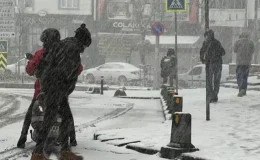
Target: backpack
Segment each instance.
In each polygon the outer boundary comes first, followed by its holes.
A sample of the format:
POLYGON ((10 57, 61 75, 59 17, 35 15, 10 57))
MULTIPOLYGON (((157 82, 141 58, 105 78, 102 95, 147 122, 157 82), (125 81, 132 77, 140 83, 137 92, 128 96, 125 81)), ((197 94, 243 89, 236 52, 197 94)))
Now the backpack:
POLYGON ((162 67, 161 70, 162 68, 161 72, 161 76, 164 77, 168 77, 173 70, 173 69, 175 65, 175 57, 171 56, 166 56, 162 59, 161 64, 162 67))

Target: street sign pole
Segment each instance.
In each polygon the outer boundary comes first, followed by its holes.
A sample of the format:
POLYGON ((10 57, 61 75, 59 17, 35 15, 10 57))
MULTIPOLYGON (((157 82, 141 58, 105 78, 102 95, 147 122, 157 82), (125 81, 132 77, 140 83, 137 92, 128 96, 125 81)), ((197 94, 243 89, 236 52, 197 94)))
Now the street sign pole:
POLYGON ((178 32, 177 27, 178 27, 177 18, 177 12, 175 12, 175 45, 176 59, 176 93, 178 93, 178 86, 179 88, 178 83, 178 44, 177 46, 178 42, 177 44, 178 40, 177 42, 178 38, 178 34, 177 30, 178 32))
POLYGON ((156 37, 155 54, 155 64, 156 62, 155 67, 155 72, 154 76, 155 74, 153 85, 154 89, 158 88, 160 84, 160 75, 159 77, 160 73, 160 59, 159 54, 160 34, 161 36, 164 32, 164 26, 160 23, 156 23, 151 26, 152 35, 153 33, 156 37))
POLYGON ((156 60, 157 65, 156 66, 156 71, 155 69, 156 73, 156 87, 154 88, 156 88, 160 85, 159 72, 160 64, 159 55, 159 51, 160 37, 159 35, 156 35, 156 42, 155 51, 157 62, 156 60))
MULTIPOLYGON (((209 83, 208 81, 209 77, 208 79, 209 74, 208 76, 207 65, 206 67, 206 120, 209 121, 210 119, 210 98, 208 85, 209 83)), ((205 31, 206 33, 209 29, 209 0, 205 0, 205 31)), ((208 64, 204 64, 206 65, 208 64)))
POLYGON ((179 88, 178 77, 178 32, 177 27, 178 29, 178 23, 177 18, 178 20, 177 12, 187 12, 187 5, 186 0, 166 0, 166 12, 174 12, 175 14, 175 45, 176 61, 176 80, 175 78, 176 82, 176 92, 178 93, 179 88))

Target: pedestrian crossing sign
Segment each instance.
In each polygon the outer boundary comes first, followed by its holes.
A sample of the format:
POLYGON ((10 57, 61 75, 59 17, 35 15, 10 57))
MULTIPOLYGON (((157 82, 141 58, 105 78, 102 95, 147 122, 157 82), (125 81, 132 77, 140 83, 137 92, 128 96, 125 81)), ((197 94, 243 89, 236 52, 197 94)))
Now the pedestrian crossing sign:
POLYGON ((185 12, 187 11, 187 7, 186 0, 166 0, 166 12, 185 12))

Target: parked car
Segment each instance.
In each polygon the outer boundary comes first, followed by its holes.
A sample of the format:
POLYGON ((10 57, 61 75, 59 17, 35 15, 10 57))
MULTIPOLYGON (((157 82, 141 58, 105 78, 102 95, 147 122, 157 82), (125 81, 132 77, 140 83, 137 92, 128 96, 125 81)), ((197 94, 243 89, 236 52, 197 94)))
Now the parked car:
POLYGON ((100 66, 94 68, 88 69, 83 71, 83 75, 86 82, 90 83, 94 83, 101 80, 101 76, 104 76, 104 80, 107 82, 113 82, 118 83, 121 85, 123 85, 131 81, 140 80, 140 69, 130 64, 126 63, 115 62, 113 63, 106 63, 100 66))
MULTIPOLYGON (((5 73, 6 72, 10 74, 18 74, 18 62, 15 62, 17 63, 7 65, 5 73)), ((22 73, 25 73, 25 68, 28 60, 24 58, 20 60, 20 75, 22 75, 22 73)))
MULTIPOLYGON (((193 86, 202 87, 206 86, 206 75, 205 66, 204 64, 200 64, 195 66, 189 71, 188 72, 183 74, 179 74, 179 84, 180 86, 185 88, 189 87, 193 85, 193 86)), ((222 66, 222 70, 221 83, 228 81, 229 73, 229 65, 223 64, 222 66)))

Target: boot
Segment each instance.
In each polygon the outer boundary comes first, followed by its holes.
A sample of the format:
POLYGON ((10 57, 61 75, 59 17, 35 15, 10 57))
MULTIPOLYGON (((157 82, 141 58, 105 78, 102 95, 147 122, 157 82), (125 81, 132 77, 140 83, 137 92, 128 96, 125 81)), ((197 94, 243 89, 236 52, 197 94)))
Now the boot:
POLYGON ((82 160, 85 159, 81 156, 79 156, 72 152, 68 151, 62 151, 61 155, 60 160, 82 160))
POLYGON ((70 140, 70 145, 74 147, 77 146, 77 142, 75 138, 71 139, 70 140))
POLYGON ((23 148, 21 149, 25 148, 25 143, 27 140, 27 135, 21 135, 18 141, 17 146, 19 148, 23 148))
POLYGON ((240 97, 242 97, 246 95, 246 90, 245 89, 241 89, 237 96, 240 97))
POLYGON ((32 160, 48 160, 43 154, 39 154, 33 153, 31 159, 32 160))

